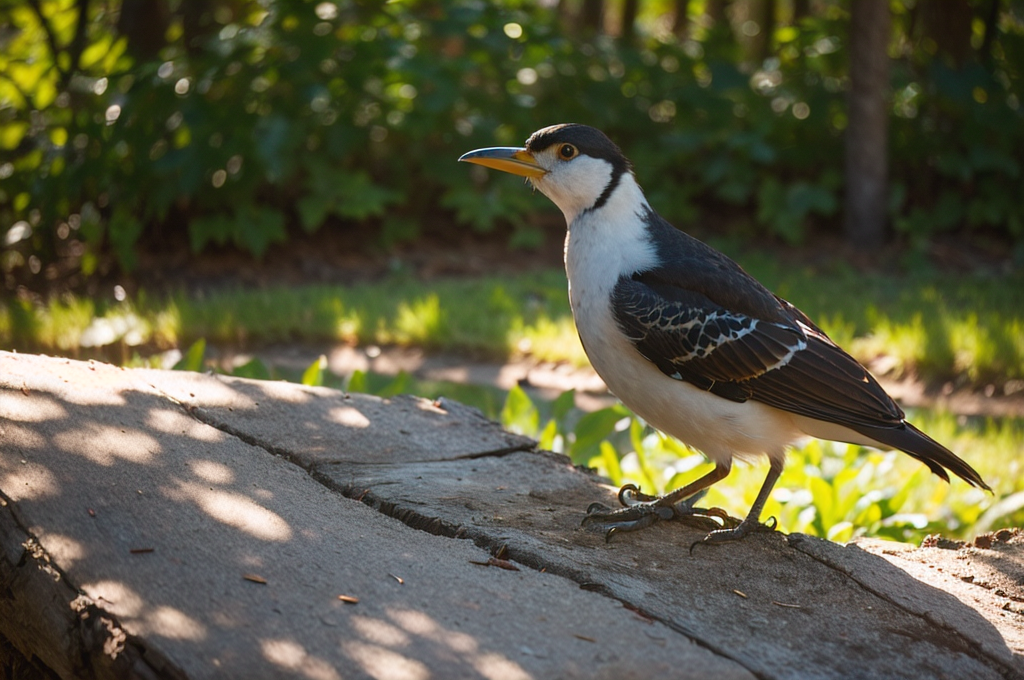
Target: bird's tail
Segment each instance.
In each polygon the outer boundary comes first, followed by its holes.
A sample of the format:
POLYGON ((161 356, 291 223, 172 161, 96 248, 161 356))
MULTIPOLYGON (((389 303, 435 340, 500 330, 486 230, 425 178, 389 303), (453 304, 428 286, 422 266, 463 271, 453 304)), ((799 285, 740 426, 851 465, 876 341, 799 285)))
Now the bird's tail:
POLYGON ((948 482, 949 478, 947 470, 955 474, 973 486, 992 491, 976 470, 952 452, 909 423, 904 421, 901 427, 889 428, 862 426, 850 426, 856 431, 874 440, 902 451, 924 463, 935 474, 948 482))

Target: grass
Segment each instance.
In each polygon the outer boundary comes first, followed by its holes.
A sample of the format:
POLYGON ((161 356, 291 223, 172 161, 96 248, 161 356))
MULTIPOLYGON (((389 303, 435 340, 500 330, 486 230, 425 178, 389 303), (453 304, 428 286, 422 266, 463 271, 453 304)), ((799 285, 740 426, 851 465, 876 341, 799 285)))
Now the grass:
POLYGON ((145 345, 154 350, 185 346, 202 337, 212 344, 236 347, 289 341, 422 346, 431 350, 471 353, 498 359, 529 352, 546 359, 571 361, 580 365, 586 361, 575 335, 566 300, 564 274, 554 270, 516 277, 438 281, 428 285, 402 276, 381 282, 347 287, 317 286, 278 287, 256 290, 221 290, 197 298, 178 293, 157 299, 146 294, 133 301, 111 304, 71 296, 41 304, 26 301, 0 302, 0 346, 29 350, 75 353, 94 346, 96 336, 115 344, 145 345), (111 328, 126 330, 114 337, 111 328))
MULTIPOLYGON (((142 294, 132 301, 112 303, 69 297, 41 304, 20 300, 0 303, 0 347, 74 354, 105 345, 126 354, 184 346, 201 337, 218 346, 249 347, 272 342, 292 342, 413 345, 435 350, 500 359, 527 354, 542 360, 586 364, 585 356, 577 338, 566 299, 564 273, 552 270, 505 277, 441 280, 427 284, 405 277, 347 287, 327 286, 275 287, 256 290, 219 290, 200 297, 177 294, 160 297, 142 294)), ((744 266, 769 287, 807 312, 825 331, 860 360, 897 376, 910 373, 931 381, 949 380, 979 385, 1024 380, 1024 274, 948 276, 925 272, 900 276, 868 274, 837 266, 824 270, 791 267, 753 253, 744 258, 744 266)))

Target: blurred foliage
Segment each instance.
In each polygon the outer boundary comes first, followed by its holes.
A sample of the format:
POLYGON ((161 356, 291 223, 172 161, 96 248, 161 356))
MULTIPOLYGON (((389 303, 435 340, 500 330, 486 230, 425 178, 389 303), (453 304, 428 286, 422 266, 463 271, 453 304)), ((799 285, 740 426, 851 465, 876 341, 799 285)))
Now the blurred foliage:
MULTIPOLYGON (((847 10, 840 0, 813 2, 814 12, 786 18, 769 22, 766 52, 755 57, 737 36, 757 34, 737 14, 753 0, 732 3, 740 31, 709 21, 710 2, 690 1, 687 29, 681 36, 667 27, 667 1, 646 3, 630 39, 567 30, 561 6, 518 1, 305 2, 298 0, 164 0, 152 3, 76 0, 2 0, 0 6, 0 264, 8 287, 135 266, 138 241, 157 243, 184 230, 193 250, 229 243, 259 256, 293 230, 356 229, 383 246, 419 235, 422 228, 491 230, 500 222, 512 225, 514 244, 537 240, 529 215, 547 204, 515 183, 454 162, 460 153, 481 146, 518 144, 534 129, 559 121, 582 121, 604 129, 629 153, 654 206, 680 223, 737 209, 757 216, 747 227, 796 244, 812 229, 834 226, 841 201, 847 10)), ((1018 245, 1024 241, 1021 160, 1024 156, 1024 122, 1020 105, 1024 42, 1021 4, 959 0, 973 14, 968 57, 952 58, 921 26, 915 4, 895 1, 891 135, 892 223, 910 244, 946 232, 982 231, 1018 245)))

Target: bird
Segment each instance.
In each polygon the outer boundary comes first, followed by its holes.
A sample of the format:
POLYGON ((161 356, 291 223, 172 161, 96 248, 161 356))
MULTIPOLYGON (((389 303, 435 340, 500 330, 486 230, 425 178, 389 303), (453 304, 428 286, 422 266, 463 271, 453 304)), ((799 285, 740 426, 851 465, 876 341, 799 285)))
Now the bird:
POLYGON ((948 483, 950 471, 974 487, 991 489, 968 463, 915 427, 867 369, 835 343, 804 312, 767 289, 729 257, 673 226, 651 207, 637 181, 630 161, 606 134, 588 125, 570 123, 548 126, 530 135, 523 147, 493 147, 467 152, 459 160, 523 177, 562 211, 567 225, 564 254, 570 305, 578 335, 591 364, 613 395, 648 424, 704 454, 716 467, 700 478, 660 497, 648 495, 629 483, 619 490, 620 509, 594 503, 588 509, 583 523, 607 534, 639 530, 665 519, 703 517, 717 522, 701 542, 718 543, 741 539, 754 531, 774 530, 775 524, 760 524, 762 510, 782 472, 787 449, 799 440, 809 437, 906 452, 948 483), (734 460, 751 461, 767 456, 770 469, 751 508, 742 521, 728 517, 721 509, 697 509, 693 502, 730 473, 734 460))

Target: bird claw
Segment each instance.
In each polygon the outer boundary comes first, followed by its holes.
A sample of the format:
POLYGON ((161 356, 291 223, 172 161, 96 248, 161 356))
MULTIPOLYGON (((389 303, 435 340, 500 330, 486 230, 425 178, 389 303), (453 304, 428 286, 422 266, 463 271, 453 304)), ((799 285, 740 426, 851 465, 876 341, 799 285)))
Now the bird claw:
POLYGON ((607 541, 616 533, 634 531, 650 526, 660 519, 671 519, 674 514, 670 507, 658 506, 653 503, 637 503, 618 509, 613 509, 601 503, 593 503, 588 507, 586 516, 582 521, 581 526, 588 529, 593 528, 605 531, 605 537, 607 541))
POLYGON ((777 522, 776 517, 770 517, 767 523, 763 523, 747 518, 731 527, 718 529, 710 532, 702 539, 693 543, 688 551, 692 554, 695 547, 699 545, 707 545, 718 544, 740 540, 751 533, 772 532, 776 530, 777 522))
POLYGON ((627 484, 620 489, 617 497, 624 507, 615 509, 598 502, 592 503, 587 509, 587 514, 580 525, 585 528, 603 530, 607 542, 615 534, 640 530, 648 527, 661 520, 676 520, 705 531, 714 531, 737 526, 740 521, 731 517, 720 508, 703 509, 693 507, 693 503, 705 494, 700 493, 679 503, 673 504, 666 503, 664 498, 643 494, 634 484, 627 484))
POLYGON ((643 503, 651 503, 660 499, 657 497, 642 493, 638 487, 630 483, 621 487, 618 493, 618 499, 621 505, 628 507, 643 503))

